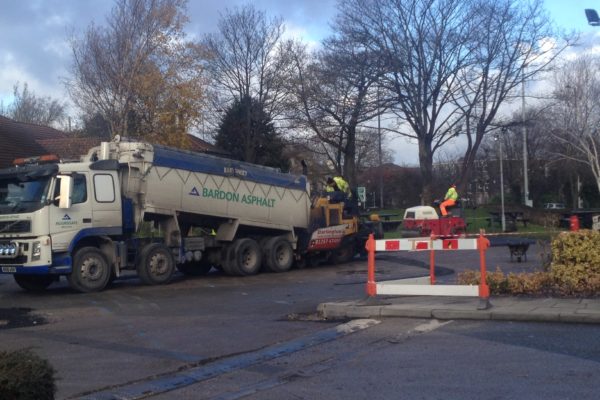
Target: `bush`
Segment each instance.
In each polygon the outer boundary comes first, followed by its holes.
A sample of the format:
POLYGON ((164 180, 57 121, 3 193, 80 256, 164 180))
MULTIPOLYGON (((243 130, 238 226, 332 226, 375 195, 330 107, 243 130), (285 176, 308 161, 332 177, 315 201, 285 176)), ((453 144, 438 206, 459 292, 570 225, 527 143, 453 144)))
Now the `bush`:
MULTIPOLYGON (((495 272, 487 273, 486 280, 490 290, 490 294, 497 295, 507 294, 518 295, 533 295, 546 294, 553 291, 553 282, 549 273, 545 272, 523 273, 516 274, 512 273, 505 275, 498 267, 495 272)), ((475 271, 467 270, 458 274, 458 284, 479 285, 480 279, 480 271, 475 271)))
POLYGON ((549 273, 541 271, 540 272, 512 274, 511 272, 506 278, 507 282, 507 293, 515 295, 531 295, 548 294, 552 292, 553 283, 549 273))
POLYGON ((557 264, 569 266, 574 265, 587 265, 590 272, 600 273, 600 232, 589 230, 581 230, 576 232, 564 232, 558 235, 552 242, 552 261, 557 264))
POLYGON ((600 288, 600 232, 588 230, 582 230, 575 232, 561 233, 552 243, 552 262, 549 270, 551 277, 554 281, 558 290, 562 294, 571 295, 575 294, 590 295, 596 294, 600 288))
POLYGON ((29 349, 22 349, 14 351, 0 351, 0 397, 3 399, 34 400, 52 400, 56 391, 55 380, 54 375, 55 371, 49 362, 39 357, 29 349))
MULTIPOLYGON (((496 295, 509 293, 508 288, 508 282, 503 272, 498 267, 495 272, 488 272, 486 275, 486 281, 490 289, 490 294, 494 294, 496 295)), ((459 273, 457 278, 459 284, 468 285, 479 285, 481 276, 479 271, 467 270, 459 273)))
MULTIPOLYGON (((506 294, 519 295, 555 295, 578 296, 597 296, 600 291, 600 232, 585 230, 575 232, 568 232, 562 233, 552 241, 552 260, 549 267, 543 266, 546 271, 505 275, 499 268, 494 272, 487 274, 487 283, 490 289, 490 293, 496 295, 506 294)), ((479 271, 466 270, 458 275, 459 284, 479 285, 480 275, 479 271)))

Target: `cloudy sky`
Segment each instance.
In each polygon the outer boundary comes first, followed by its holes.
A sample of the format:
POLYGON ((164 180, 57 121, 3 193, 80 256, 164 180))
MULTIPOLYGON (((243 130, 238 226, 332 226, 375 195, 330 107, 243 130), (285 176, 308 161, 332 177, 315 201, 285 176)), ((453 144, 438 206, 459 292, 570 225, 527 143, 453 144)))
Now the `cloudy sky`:
MULTIPOLYGON (((0 0, 0 88, 0 99, 10 98, 14 84, 18 82, 27 82, 31 90, 40 95, 50 95, 59 99, 65 96, 61 83, 61 78, 67 76, 71 58, 68 40, 71 32, 82 33, 90 23, 102 24, 114 3, 109 0, 0 0)), ((281 16, 285 19, 287 35, 301 36, 308 41, 317 41, 327 34, 329 17, 334 14, 335 0, 310 0, 294 1, 272 0, 255 0, 256 9, 267 11, 269 15, 281 16)), ((188 6, 190 21, 186 28, 187 34, 199 37, 206 33, 215 31, 220 11, 247 3, 240 0, 190 0, 188 6)))
MULTIPOLYGON (((68 101, 61 81, 68 76, 71 57, 68 42, 69 35, 73 32, 81 34, 92 21, 102 25, 113 4, 111 0, 0 0, 0 99, 5 105, 10 102, 14 84, 27 82, 30 89, 37 94, 68 101)), ((288 36, 301 36, 306 41, 317 42, 328 34, 330 21, 335 14, 336 0, 253 0, 257 9, 264 10, 270 15, 284 17, 288 36)), ((587 25, 584 14, 584 8, 595 8, 600 12, 600 0, 545 0, 546 6, 555 22, 564 29, 582 31, 588 47, 600 42, 600 27, 591 27, 587 25)), ((247 0, 189 0, 188 8, 190 20, 186 30, 190 35, 199 37, 206 33, 215 31, 219 13, 226 9, 247 3, 247 0)), ((396 162, 413 164, 417 161, 415 152, 411 152, 415 157, 396 157, 396 162)), ((393 147, 403 146, 402 140, 397 140, 393 147)))

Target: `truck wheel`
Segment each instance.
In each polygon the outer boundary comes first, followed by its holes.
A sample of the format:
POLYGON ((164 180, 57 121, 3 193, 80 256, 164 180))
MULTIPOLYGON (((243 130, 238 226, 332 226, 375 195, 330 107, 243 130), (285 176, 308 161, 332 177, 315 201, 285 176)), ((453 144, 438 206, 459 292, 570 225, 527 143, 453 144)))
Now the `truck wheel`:
POLYGON ((226 275, 233 276, 239 275, 237 269, 232 267, 234 258, 234 245, 230 244, 222 248, 220 260, 221 260, 219 268, 223 271, 226 275))
POLYGON ((244 276, 257 274, 260 269, 262 261, 262 256, 260 248, 257 242, 252 239, 245 238, 243 239, 239 239, 234 242, 232 249, 232 254, 230 252, 229 267, 236 271, 240 275, 244 276))
POLYGON ((139 261, 136 267, 138 275, 143 283, 150 285, 164 284, 169 282, 173 274, 175 267, 175 262, 169 248, 163 244, 158 243, 154 243, 148 245, 142 250, 139 261))
POLYGON ((353 245, 346 245, 344 246, 332 251, 330 260, 334 264, 340 264, 348 262, 354 258, 355 252, 353 245))
POLYGON ((55 279, 53 276, 47 275, 36 275, 18 274, 14 274, 13 277, 15 281, 22 289, 33 292, 40 292, 45 290, 55 279))
POLYGON ((274 237, 270 239, 265 243, 264 256, 266 263, 266 267, 273 272, 284 272, 290 270, 294 259, 294 255, 292 247, 289 241, 284 238, 285 237, 274 237))
POLYGON ((67 279, 71 287, 75 290, 81 292, 94 292, 103 290, 107 285, 110 279, 111 271, 107 260, 104 254, 98 248, 92 247, 83 247, 75 253, 71 274, 67 275, 67 279))
POLYGON ((204 276, 208 274, 212 267, 212 264, 207 260, 203 259, 199 261, 193 261, 175 265, 179 271, 185 275, 192 276, 204 276))

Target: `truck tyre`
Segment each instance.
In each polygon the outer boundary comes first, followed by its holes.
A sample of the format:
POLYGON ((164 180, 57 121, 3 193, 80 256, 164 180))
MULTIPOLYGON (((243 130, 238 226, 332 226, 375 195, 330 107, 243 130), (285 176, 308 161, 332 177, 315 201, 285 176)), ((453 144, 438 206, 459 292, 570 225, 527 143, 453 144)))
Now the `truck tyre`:
POLYGON ((283 237, 280 236, 269 239, 265 244, 264 251, 264 256, 266 267, 273 272, 284 272, 290 270, 294 259, 294 253, 290 242, 283 237))
POLYGON ((346 244, 341 247, 337 249, 332 251, 331 255, 330 260, 333 264, 340 264, 348 262, 354 258, 355 252, 354 246, 350 244, 346 244))
POLYGON ((239 239, 235 241, 232 247, 232 251, 230 254, 229 267, 240 275, 244 276, 257 274, 260 270, 262 262, 262 254, 258 243, 252 239, 245 238, 243 239, 239 239))
POLYGON ((232 267, 232 263, 234 259, 234 254, 233 256, 234 249, 234 245, 230 244, 222 248, 220 260, 221 259, 220 268, 226 275, 233 276, 239 275, 237 269, 232 267))
POLYGON ((70 285, 74 290, 85 293, 90 292, 102 291, 107 285, 109 281, 111 273, 110 267, 105 255, 98 248, 92 247, 83 247, 75 253, 71 274, 67 275, 67 279, 70 285))
POLYGON ((52 275, 38 275, 18 274, 14 274, 13 277, 15 281, 22 289, 33 292, 40 292, 45 290, 55 279, 52 275))
POLYGON ((136 269, 139 277, 144 284, 151 285, 164 284, 169 282, 173 274, 175 267, 175 262, 170 250, 166 245, 159 243, 153 243, 144 247, 141 253, 136 269))

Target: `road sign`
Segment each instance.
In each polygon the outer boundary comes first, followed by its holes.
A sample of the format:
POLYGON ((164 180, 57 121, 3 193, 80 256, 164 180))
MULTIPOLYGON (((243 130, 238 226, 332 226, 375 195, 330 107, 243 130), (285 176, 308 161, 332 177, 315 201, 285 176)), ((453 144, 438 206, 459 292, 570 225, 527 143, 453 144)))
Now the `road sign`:
POLYGON ((357 194, 360 201, 364 203, 366 202, 366 188, 364 187, 357 187, 357 194))

